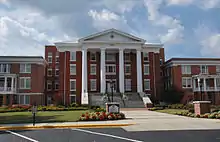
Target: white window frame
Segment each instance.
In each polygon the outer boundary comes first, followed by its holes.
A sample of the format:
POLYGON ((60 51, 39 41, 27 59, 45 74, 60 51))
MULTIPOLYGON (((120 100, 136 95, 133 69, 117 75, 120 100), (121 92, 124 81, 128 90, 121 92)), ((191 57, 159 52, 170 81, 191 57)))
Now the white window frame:
POLYGON ((131 73, 131 64, 125 64, 125 75, 130 75, 131 73), (126 67, 129 67, 130 68, 129 72, 127 72, 126 67))
POLYGON ((116 60, 116 55, 113 53, 106 53, 106 61, 110 61, 115 62, 116 60), (113 58, 114 56, 114 60, 112 57, 111 59, 107 58, 111 55, 113 58))
POLYGON ((22 89, 31 89, 31 77, 20 77, 19 80, 19 88, 22 89), (27 80, 30 80, 30 88, 26 88, 26 84, 27 80), (24 79, 24 87, 21 87, 21 79, 24 79))
POLYGON ((216 73, 219 74, 220 74, 220 65, 217 65, 216 68, 216 73))
POLYGON ((149 60, 149 53, 147 52, 143 52, 143 60, 144 62, 148 62, 149 60), (144 59, 147 57, 147 60, 144 59))
POLYGON ((191 66, 189 65, 181 65, 181 70, 182 74, 191 74, 191 66))
POLYGON ((76 64, 70 64, 70 75, 76 75, 76 64), (75 66, 75 73, 72 73, 71 70, 71 66, 75 66))
POLYGON ((150 79, 144 79, 144 90, 148 90, 146 91, 150 90, 150 86, 151 88, 150 83, 150 79), (149 88, 145 88, 145 82, 149 81, 147 82, 149 82, 149 88))
POLYGON ((190 77, 182 77, 182 88, 188 88, 192 88, 192 78, 190 77), (186 82, 186 87, 183 86, 183 80, 187 81, 186 82), (189 79, 190 81, 191 86, 189 87, 188 87, 188 83, 189 79))
POLYGON ((19 104, 25 105, 29 105, 30 103, 30 95, 21 95, 23 94, 19 95, 18 100, 19 98, 19 104), (29 103, 26 103, 26 97, 29 97, 29 103), (25 97, 22 99, 24 99, 23 102, 25 103, 21 103, 21 96, 25 97))
POLYGON ((52 52, 48 52, 48 57, 47 61, 48 63, 52 63, 53 61, 53 53, 52 52))
POLYGON ((76 91, 76 79, 70 79, 70 91, 76 91), (75 89, 71 89, 71 83, 72 81, 75 82, 75 89))
POLYGON ((71 96, 75 96, 75 101, 72 103, 76 103, 76 94, 71 94, 69 95, 70 99, 69 97, 71 103, 71 96))
POLYGON ((50 67, 47 71, 47 76, 49 76, 51 77, 53 73, 52 74, 52 69, 50 67), (49 71, 51 71, 51 76, 49 73, 49 71))
POLYGON ((131 54, 129 53, 124 53, 124 61, 126 62, 130 62, 131 60, 131 54))
POLYGON ((31 64, 20 64, 20 73, 31 73, 31 64), (27 71, 27 66, 30 66, 30 72, 27 71), (23 67, 22 65, 24 65, 24 69, 24 70, 23 72, 21 68, 23 67))
POLYGON ((0 64, 0 73, 10 73, 11 65, 9 64, 0 64), (4 65, 6 65, 6 72, 4 72, 4 65))
POLYGON ((149 64, 144 64, 144 75, 149 75, 150 73, 149 64), (148 67, 148 70, 145 70, 145 67, 148 67), (147 71, 149 72, 146 72, 147 71))
POLYGON ((59 63, 59 52, 56 52, 56 61, 54 62, 59 63))
POLYGON ((59 87, 60 85, 58 81, 55 81, 55 85, 54 83, 55 87, 54 85, 55 90, 59 90, 59 87), (56 86, 58 83, 58 88, 56 88, 56 86))
POLYGON ((49 81, 47 83, 47 90, 50 90, 48 91, 52 90, 53 86, 52 87, 52 83, 53 82, 49 81), (49 85, 51 85, 51 89, 48 88, 49 85))
POLYGON ((97 79, 90 79, 90 91, 97 91, 97 79), (92 84, 93 83, 95 84, 92 84), (92 86, 93 85, 95 86, 92 86), (94 88, 93 89, 93 87, 94 87, 94 88))
POLYGON ((205 74, 209 73, 208 72, 208 66, 206 65, 201 65, 200 68, 200 73, 205 74), (205 67, 204 72, 203 71, 202 67, 205 67))
POLYGON ((72 51, 71 53, 70 51, 70 61, 76 61, 76 56, 76 52, 72 51), (72 58, 74 53, 75 57, 75 58, 72 58))
POLYGON ((90 52, 90 61, 96 61, 97 60, 97 57, 96 57, 96 52, 90 52), (92 55, 95 59, 92 59, 92 55), (94 55, 94 56, 93 56, 94 55))
POLYGON ((55 70, 55 76, 59 76, 59 74, 57 74, 57 71, 59 71, 59 67, 60 66, 56 65, 55 70))
POLYGON ((96 71, 97 69, 96 66, 97 68, 96 64, 90 64, 90 75, 96 75, 96 71), (93 70, 93 66, 94 68, 94 73, 93 70))
POLYGON ((106 64, 106 68, 105 66, 106 70, 106 75, 116 75, 116 64, 106 64), (108 66, 112 66, 113 67, 112 71, 113 69, 113 72, 108 72, 108 66))
POLYGON ((125 79, 125 91, 131 91, 132 89, 132 80, 130 79, 125 79), (130 81, 130 86, 129 84, 130 81))

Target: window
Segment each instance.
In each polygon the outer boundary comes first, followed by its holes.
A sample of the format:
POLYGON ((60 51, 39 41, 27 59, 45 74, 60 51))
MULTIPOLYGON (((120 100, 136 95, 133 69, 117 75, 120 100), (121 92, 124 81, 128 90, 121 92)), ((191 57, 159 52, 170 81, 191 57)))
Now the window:
POLYGON ((20 89, 31 89, 31 77, 20 77, 20 83, 19 81, 20 85, 20 89))
POLYGON ((181 66, 182 74, 191 74, 191 66, 189 65, 183 65, 181 66))
POLYGON ((144 75, 149 75, 149 64, 144 64, 144 75))
POLYGON ((90 52, 90 60, 92 61, 96 61, 96 53, 90 52))
POLYGON ((76 75, 76 64, 70 64, 70 75, 76 75))
POLYGON ((126 75, 130 75, 131 73, 131 65, 129 64, 125 64, 125 73, 126 75))
POLYGON ((30 96, 28 95, 19 95, 19 104, 26 104, 24 105, 30 104, 30 96))
POLYGON ((75 103, 76 103, 76 95, 74 94, 70 94, 70 104, 75 103))
POLYGON ((53 58, 52 52, 48 52, 48 60, 47 58, 48 63, 52 63, 52 56, 53 58))
POLYGON ((116 65, 114 64, 107 64, 106 67, 106 74, 110 75, 115 74, 116 74, 116 65))
POLYGON ((56 63, 59 63, 59 52, 56 52, 56 63))
POLYGON ((52 83, 53 82, 49 81, 47 83, 47 90, 52 90, 52 83))
POLYGON ((216 66, 216 73, 219 74, 220 74, 220 65, 216 66))
POLYGON ((55 90, 58 90, 59 88, 59 82, 57 80, 55 83, 55 90))
POLYGON ((52 69, 48 69, 47 72, 47 76, 52 76, 52 69))
POLYGON ((90 67, 90 74, 92 75, 96 75, 96 64, 91 64, 90 67))
POLYGON ((52 97, 51 96, 47 96, 47 102, 48 104, 52 104, 52 97))
POLYGON ((55 70, 55 76, 59 76, 59 65, 56 65, 55 70))
POLYGON ((92 91, 96 91, 96 79, 90 79, 90 90, 92 91))
POLYGON ((31 64, 20 64, 20 73, 31 73, 31 64))
POLYGON ((76 91, 76 80, 74 79, 70 79, 70 91, 76 91))
POLYGON ((0 73, 10 73, 10 71, 11 65, 9 64, 0 64, 0 73))
POLYGON ((182 88, 192 88, 192 81, 191 77, 183 77, 182 80, 182 88))
POLYGON ((124 56, 124 61, 128 62, 132 59, 130 57, 130 53, 125 53, 124 56))
POLYGON ((220 78, 216 78, 216 86, 219 87, 220 87, 220 78))
POLYGON ((200 68, 200 73, 206 74, 207 72, 208 74, 208 67, 205 65, 201 65, 200 68))
POLYGON ((116 59, 116 57, 114 53, 106 53, 106 61, 115 61, 116 59))
POLYGON ((131 79, 125 79, 125 91, 131 91, 131 79))
POLYGON ((70 60, 72 61, 76 61, 76 52, 71 52, 70 55, 70 60))
POLYGON ((164 64, 163 63, 163 59, 160 58, 160 65, 164 64))
POLYGON ((149 57, 148 53, 144 52, 143 53, 143 60, 145 61, 149 61, 149 57))
POLYGON ((144 90, 150 90, 150 79, 144 79, 144 90))

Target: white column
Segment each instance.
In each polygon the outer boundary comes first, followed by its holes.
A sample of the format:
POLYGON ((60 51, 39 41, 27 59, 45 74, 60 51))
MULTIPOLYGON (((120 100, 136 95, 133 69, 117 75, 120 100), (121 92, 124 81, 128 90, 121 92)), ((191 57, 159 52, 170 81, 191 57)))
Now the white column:
POLYGON ((193 90, 197 89, 196 88, 196 82, 195 78, 191 78, 193 79, 193 90))
POLYGON ((215 77, 214 80, 214 90, 217 91, 217 82, 215 77))
POLYGON ((124 93, 124 50, 123 49, 119 49, 119 80, 120 84, 119 82, 120 93, 124 93))
POLYGON ((203 78, 203 89, 204 87, 203 91, 206 91, 206 78, 203 78))
POLYGON ((88 91, 87 82, 88 84, 87 78, 88 80, 87 75, 87 49, 83 48, 82 51, 82 83, 81 98, 81 104, 88 104, 88 91))
POLYGON ((5 77, 4 87, 4 91, 7 91, 7 77, 5 77))
POLYGON ((17 92, 17 76, 15 79, 15 88, 14 86, 15 90, 13 91, 17 92))
POLYGON ((105 93, 106 89, 106 77, 105 62, 105 48, 101 48, 101 53, 100 66, 101 66, 100 69, 100 84, 101 88, 100 91, 101 93, 105 93))
POLYGON ((198 78, 200 79, 197 78, 198 91, 200 91, 200 80, 202 79, 198 78))
POLYGON ((14 91, 14 86, 13 88, 14 84, 14 79, 15 78, 11 77, 11 91, 14 91))
POLYGON ((142 60, 141 56, 141 52, 142 51, 138 50, 136 52, 136 57, 137 71, 137 91, 138 93, 143 92, 143 87, 142 72, 142 62, 141 58, 142 60))

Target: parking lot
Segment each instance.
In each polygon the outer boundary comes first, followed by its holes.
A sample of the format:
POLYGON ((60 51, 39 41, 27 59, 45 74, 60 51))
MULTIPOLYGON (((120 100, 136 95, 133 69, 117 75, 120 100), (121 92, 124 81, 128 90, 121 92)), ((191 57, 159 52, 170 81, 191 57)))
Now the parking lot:
POLYGON ((191 142, 220 142, 220 135, 219 137, 220 130, 216 130, 190 131, 189 130, 185 131, 150 131, 132 132, 128 132, 121 128, 94 128, 92 129, 52 129, 34 130, 0 131, 0 142, 127 142, 162 142, 160 141, 167 142, 173 141, 186 142, 184 141, 191 142))

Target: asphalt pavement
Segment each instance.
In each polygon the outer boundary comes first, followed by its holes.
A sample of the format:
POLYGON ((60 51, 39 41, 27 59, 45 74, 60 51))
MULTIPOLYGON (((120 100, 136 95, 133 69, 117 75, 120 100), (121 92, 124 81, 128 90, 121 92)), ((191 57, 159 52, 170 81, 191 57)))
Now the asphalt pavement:
POLYGON ((92 128, 90 129, 53 129, 31 130, 27 130, 5 131, 0 131, 0 142, 162 142, 160 141, 167 142, 176 142, 174 141, 183 142, 220 142, 220 130, 199 130, 169 131, 149 131, 133 132, 129 132, 121 128, 92 128))

